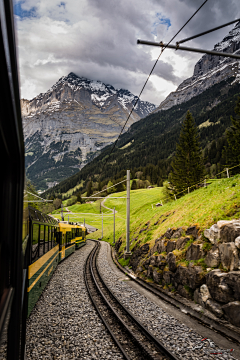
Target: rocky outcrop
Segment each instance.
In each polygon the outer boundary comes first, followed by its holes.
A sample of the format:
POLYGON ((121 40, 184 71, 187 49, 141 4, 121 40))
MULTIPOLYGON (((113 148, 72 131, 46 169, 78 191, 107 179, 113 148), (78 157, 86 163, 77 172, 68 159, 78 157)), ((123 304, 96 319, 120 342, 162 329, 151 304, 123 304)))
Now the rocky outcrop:
POLYGON ((206 259, 205 257, 205 262, 207 266, 211 268, 215 268, 219 266, 220 262, 220 258, 219 249, 217 245, 215 245, 207 254, 206 259))
MULTIPOLYGON (((170 93, 155 111, 166 110, 175 105, 179 105, 182 103, 187 101, 195 96, 200 94, 208 88, 221 81, 234 76, 238 79, 238 61, 235 59, 226 58, 208 55, 206 54, 196 63, 193 75, 191 78, 187 79, 181 83, 175 92, 170 93)), ((234 52, 239 53, 240 45, 240 22, 238 22, 225 38, 220 43, 215 45, 214 50, 223 52, 232 53, 234 52)), ((216 100, 215 105, 218 103, 216 100)))
POLYGON ((223 310, 226 315, 227 319, 234 325, 239 327, 240 325, 240 301, 235 301, 227 304, 222 307, 223 310))
POLYGON ((231 271, 236 270, 237 270, 240 268, 239 263, 239 259, 238 250, 236 247, 234 242, 230 242, 228 243, 224 243, 219 245, 219 250, 221 262, 224 268, 231 271))

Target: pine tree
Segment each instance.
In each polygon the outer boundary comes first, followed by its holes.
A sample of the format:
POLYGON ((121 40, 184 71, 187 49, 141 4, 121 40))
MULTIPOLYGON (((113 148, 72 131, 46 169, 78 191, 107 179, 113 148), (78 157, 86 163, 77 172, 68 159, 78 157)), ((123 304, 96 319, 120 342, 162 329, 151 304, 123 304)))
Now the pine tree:
MULTIPOLYGON (((226 131, 227 144, 224 148, 223 154, 226 159, 226 163, 228 167, 232 167, 240 164, 240 97, 238 97, 238 101, 237 99, 235 110, 236 116, 234 119, 231 115, 231 120, 232 124, 230 128, 226 131)), ((240 166, 230 171, 234 174, 240 172, 240 166)))
POLYGON ((199 138, 194 120, 190 112, 188 111, 182 127, 180 135, 179 142, 176 147, 176 153, 173 161, 171 165, 173 170, 170 177, 170 182, 174 186, 176 194, 192 186, 202 180, 204 172, 204 168, 200 145, 199 142, 199 138))
POLYGON ((134 179, 133 179, 131 187, 131 190, 133 190, 137 189, 137 181, 134 179))

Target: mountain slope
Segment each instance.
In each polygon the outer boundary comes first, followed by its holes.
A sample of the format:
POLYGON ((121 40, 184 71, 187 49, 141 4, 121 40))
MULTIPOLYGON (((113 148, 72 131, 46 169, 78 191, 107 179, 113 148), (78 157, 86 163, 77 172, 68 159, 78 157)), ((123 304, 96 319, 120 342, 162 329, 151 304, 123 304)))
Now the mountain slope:
POLYGON ((124 176, 127 169, 131 170, 134 176, 136 171, 149 165, 150 170, 149 174, 145 173, 145 177, 149 175, 151 181, 160 185, 167 176, 170 170, 169 163, 170 165, 172 155, 174 154, 180 131, 182 122, 186 114, 187 110, 190 110, 194 117, 199 130, 202 148, 209 149, 209 154, 205 162, 209 170, 214 171, 213 166, 220 166, 221 160, 221 150, 224 144, 224 133, 226 129, 230 124, 230 115, 234 115, 234 109, 236 100, 240 93, 240 84, 237 82, 232 85, 234 78, 230 78, 215 85, 204 92, 188 101, 183 103, 168 110, 151 114, 147 117, 132 125, 126 133, 122 135, 116 147, 106 165, 104 165, 112 147, 108 146, 102 150, 101 154, 88 164, 78 173, 46 192, 45 195, 52 195, 65 192, 82 181, 85 181, 85 187, 90 178, 93 181, 100 181, 105 184, 111 179, 118 179, 124 176))
MULTIPOLYGON (((99 81, 92 81, 71 73, 67 76, 63 77, 44 94, 40 94, 30 101, 22 98, 21 102, 25 139, 27 175, 35 184, 39 188, 45 189, 55 181, 57 182, 75 173, 95 156, 102 148, 116 139, 137 97, 127 90, 121 89, 116 90, 113 86, 105 84, 99 81)), ((140 101, 129 120, 126 130, 129 126, 154 110, 156 106, 148 102, 140 101)))
MULTIPOLYGON (((227 58, 205 54, 195 65, 193 76, 187 79, 180 84, 176 91, 169 94, 156 110, 156 111, 169 109, 173 106, 189 100, 193 97, 201 93, 213 85, 222 81, 223 80, 233 76, 240 77, 239 68, 239 63, 237 59, 227 58)), ((240 54, 240 21, 236 25, 222 41, 214 46, 214 50, 222 52, 240 54)))

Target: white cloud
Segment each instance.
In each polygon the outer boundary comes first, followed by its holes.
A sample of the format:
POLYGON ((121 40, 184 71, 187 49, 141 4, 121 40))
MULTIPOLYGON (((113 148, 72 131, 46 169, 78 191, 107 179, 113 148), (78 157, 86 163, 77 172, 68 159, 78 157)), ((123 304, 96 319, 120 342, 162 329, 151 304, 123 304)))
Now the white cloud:
MULTIPOLYGON (((151 0, 147 2, 143 0, 62 0, 23 0, 17 3, 19 16, 16 17, 22 98, 32 98, 41 92, 45 92, 62 76, 72 71, 78 75, 105 82, 110 84, 117 88, 122 87, 128 89, 138 95, 161 49, 156 49, 137 45, 137 38, 168 42, 200 4, 203 0, 192 1, 188 0, 151 0), (19 12, 21 3, 22 14, 19 12)), ((190 53, 177 53, 172 50, 165 50, 159 63, 154 70, 154 74, 144 92, 142 98, 158 104, 165 98, 169 91, 173 91, 182 80, 192 75, 195 62, 200 56, 190 53)), ((209 1, 177 38, 180 39, 228 21, 232 20, 234 16, 239 16, 238 4, 237 0, 218 0, 217 4, 209 1)), ((214 44, 222 39, 230 28, 226 28, 190 42, 188 46, 196 46, 204 48, 213 48, 214 44)))

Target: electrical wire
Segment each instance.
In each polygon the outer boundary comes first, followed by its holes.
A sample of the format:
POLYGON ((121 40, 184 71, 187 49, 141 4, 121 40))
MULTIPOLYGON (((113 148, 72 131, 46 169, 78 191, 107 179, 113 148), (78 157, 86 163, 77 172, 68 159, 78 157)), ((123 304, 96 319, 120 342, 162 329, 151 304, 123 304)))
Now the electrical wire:
POLYGON ((134 104, 124 124, 118 137, 114 143, 110 152, 110 153, 103 166, 102 170, 102 172, 105 167, 112 153, 115 148, 118 141, 128 121, 131 116, 133 111, 137 104, 151 76, 163 52, 168 46, 183 29, 191 20, 200 10, 206 3, 209 0, 205 0, 202 4, 187 21, 180 29, 171 39, 167 44, 165 47, 163 47, 160 53, 151 70, 134 104))

